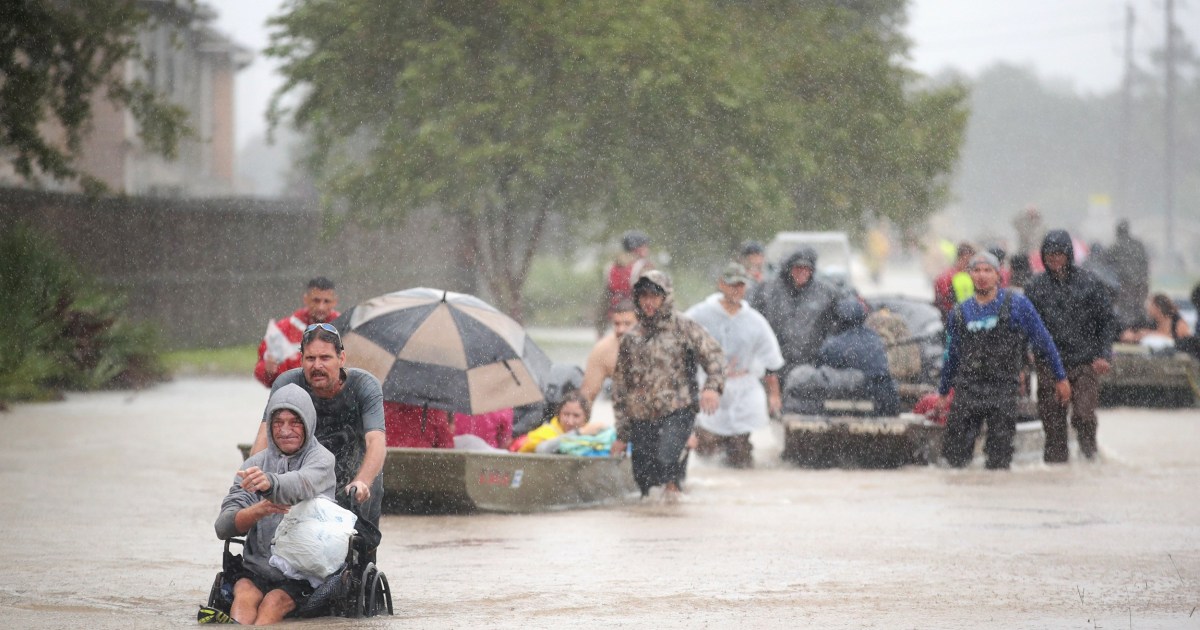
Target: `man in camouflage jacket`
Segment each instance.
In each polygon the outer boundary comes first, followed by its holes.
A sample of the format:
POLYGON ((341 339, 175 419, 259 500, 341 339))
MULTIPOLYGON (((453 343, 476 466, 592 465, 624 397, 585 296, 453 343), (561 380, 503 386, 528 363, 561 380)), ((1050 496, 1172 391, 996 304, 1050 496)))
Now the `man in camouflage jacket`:
POLYGON ((725 378, 723 354, 719 343, 700 326, 675 309, 671 279, 661 270, 643 272, 633 287, 638 326, 621 337, 612 390, 617 434, 612 453, 621 454, 627 442, 631 444, 634 476, 644 497, 652 486, 663 485, 668 498, 677 495, 684 470, 684 450, 699 409, 712 414, 718 409, 725 378), (697 380, 697 368, 705 370, 707 378, 701 390, 697 380))

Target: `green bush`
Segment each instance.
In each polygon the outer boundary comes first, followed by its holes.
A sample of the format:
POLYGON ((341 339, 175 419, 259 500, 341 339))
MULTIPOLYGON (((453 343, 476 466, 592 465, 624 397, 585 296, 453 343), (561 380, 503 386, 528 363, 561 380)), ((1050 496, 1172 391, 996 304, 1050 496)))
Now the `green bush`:
POLYGON ((124 299, 104 290, 83 274, 52 244, 28 227, 18 225, 0 234, 0 295, 5 296, 8 321, 0 329, 0 356, 6 357, 0 364, 0 408, 8 401, 53 399, 58 397, 62 390, 87 390, 141 386, 164 378, 166 373, 158 357, 158 342, 151 327, 130 322, 123 315, 124 299))

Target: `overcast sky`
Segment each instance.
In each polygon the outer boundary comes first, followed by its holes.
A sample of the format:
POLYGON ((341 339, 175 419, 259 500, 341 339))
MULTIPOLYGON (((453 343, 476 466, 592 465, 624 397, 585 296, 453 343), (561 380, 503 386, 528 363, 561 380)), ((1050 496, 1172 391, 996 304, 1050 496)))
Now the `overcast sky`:
MULTIPOLYGON (((908 32, 913 42, 912 65, 917 70, 931 75, 951 66, 972 75, 999 60, 1033 66, 1042 76, 1068 80, 1081 91, 1102 92, 1113 89, 1120 84, 1122 67, 1123 27, 1126 2, 1117 0, 911 0, 908 32)), ((264 115, 271 94, 281 83, 272 62, 258 55, 253 63, 239 74, 237 98, 237 137, 239 146, 265 131, 264 115)), ((267 18, 280 10, 283 0, 204 0, 219 12, 216 28, 257 53, 268 43, 267 18)), ((1145 63, 1151 50, 1163 44, 1164 24, 1164 0, 1130 0, 1136 14, 1135 49, 1136 59, 1145 63)), ((1176 21, 1194 43, 1200 34, 1200 1, 1176 0, 1176 21)))

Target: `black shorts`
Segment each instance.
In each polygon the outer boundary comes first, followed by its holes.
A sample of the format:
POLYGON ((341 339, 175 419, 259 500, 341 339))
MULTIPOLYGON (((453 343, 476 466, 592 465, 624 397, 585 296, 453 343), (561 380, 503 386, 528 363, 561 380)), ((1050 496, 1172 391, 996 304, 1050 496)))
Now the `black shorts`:
POLYGON ((275 580, 260 576, 248 570, 244 569, 229 581, 235 585, 242 577, 251 580, 256 587, 265 595, 273 590, 282 590, 292 599, 298 610, 315 589, 305 580, 285 578, 281 580, 275 580))

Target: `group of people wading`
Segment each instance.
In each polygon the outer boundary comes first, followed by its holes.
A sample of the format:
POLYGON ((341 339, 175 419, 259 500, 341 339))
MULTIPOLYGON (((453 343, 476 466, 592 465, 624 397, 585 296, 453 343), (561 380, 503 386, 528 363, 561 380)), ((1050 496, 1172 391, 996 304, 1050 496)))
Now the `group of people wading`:
MULTIPOLYGON (((615 343, 610 335, 595 351, 616 355, 606 375, 611 375, 619 438, 615 451, 630 442, 642 492, 661 483, 668 492, 677 492, 689 441, 703 453, 723 450, 728 464, 741 467, 751 465, 749 434, 780 409, 780 392, 794 393, 805 375, 827 368, 849 368, 860 373, 861 397, 873 400, 878 415, 896 414, 899 408, 887 360, 887 346, 874 331, 862 325, 867 308, 852 292, 816 278, 817 254, 804 246, 782 260, 776 277, 761 276, 763 247, 747 242, 740 259, 722 271, 717 292, 684 313, 674 311, 669 277, 652 269, 632 278, 626 294, 614 289, 612 279, 629 276, 621 264, 648 269, 646 236, 633 232, 625 238, 642 249, 614 262, 609 284, 610 316, 620 316, 619 298, 630 297, 637 323, 615 343)), ((976 440, 986 426, 985 467, 1004 470, 1011 465, 1019 402, 1030 395, 1031 374, 1037 376, 1037 409, 1046 433, 1043 461, 1053 464, 1068 462, 1068 425, 1075 429, 1081 455, 1090 460, 1098 454, 1096 409, 1099 401, 1100 377, 1111 368, 1112 346, 1123 328, 1113 304, 1126 293, 1076 262, 1075 242, 1065 230, 1049 230, 1032 254, 1042 272, 1021 277, 1022 287, 1011 285, 1011 270, 1002 263, 1003 252, 961 244, 955 266, 934 283, 945 326, 945 359, 935 400, 947 422, 941 453, 944 464, 961 468, 972 462, 976 440)), ((1124 221, 1112 250, 1139 250, 1124 221)), ((584 385, 593 397, 602 378, 590 364, 584 385)))
MULTIPOLYGON (((685 312, 677 311, 671 277, 651 264, 648 236, 635 230, 623 236, 623 252, 607 272, 603 323, 612 329, 597 342, 587 361, 579 391, 566 396, 558 413, 513 450, 530 452, 567 434, 587 431, 591 405, 610 378, 615 422, 612 455, 631 454, 635 479, 644 496, 659 485, 668 499, 680 493, 690 449, 722 457, 733 467, 752 466, 751 434, 781 412, 788 390, 820 370, 855 372, 862 396, 874 402, 878 415, 896 415, 900 406, 888 362, 889 348, 867 321, 866 304, 851 291, 819 279, 816 251, 802 246, 781 261, 775 277, 764 276, 764 247, 748 241, 715 280, 717 291, 685 312)), ((1084 457, 1096 457, 1099 378, 1109 369, 1113 343, 1120 331, 1111 288, 1077 262, 1071 237, 1063 230, 1046 232, 1037 252, 1045 271, 1016 287, 997 254, 962 244, 954 267, 936 281, 937 303, 944 315, 947 349, 936 404, 949 412, 942 454, 945 463, 960 468, 972 462, 976 438, 986 424, 986 468, 1009 468, 1018 402, 1025 394, 1032 350, 1038 382, 1038 410, 1046 432, 1045 462, 1067 462, 1068 415, 1084 457)), ((244 574, 234 576, 233 620, 243 623, 267 623, 284 618, 312 591, 306 581, 290 579, 268 562, 273 535, 289 505, 321 495, 357 508, 373 549, 377 545, 387 427, 381 383, 364 370, 348 368, 340 334, 330 323, 338 316, 334 284, 325 278, 314 278, 305 289, 302 308, 273 323, 260 347, 255 376, 271 390, 254 445, 223 502, 215 527, 219 537, 245 536, 244 574)), ((511 436, 511 409, 496 444, 503 448, 511 436)), ((1177 316, 1169 324, 1173 335, 1179 331, 1177 316)))
POLYGON ((616 332, 602 338, 589 358, 582 385, 585 396, 595 397, 606 377, 612 378, 612 396, 617 433, 612 453, 622 453, 629 444, 636 480, 644 495, 658 485, 669 499, 680 491, 690 445, 701 455, 721 455, 731 467, 750 467, 753 462, 750 435, 784 407, 781 381, 812 366, 854 372, 861 377, 862 393, 887 414, 899 411, 895 385, 888 371, 885 346, 878 334, 864 326, 867 312, 859 299, 817 277, 817 254, 803 246, 785 259, 776 278, 763 276, 764 252, 761 244, 747 241, 739 251, 739 260, 728 263, 716 278, 716 292, 684 312, 675 309, 671 278, 644 260, 648 238, 637 232, 626 235, 622 242, 643 247, 640 257, 627 256, 614 262, 605 302, 616 332), (637 277, 616 267, 636 264, 643 269, 637 277), (632 278, 627 288, 612 279, 632 278), (636 326, 627 320, 631 310, 636 326))

